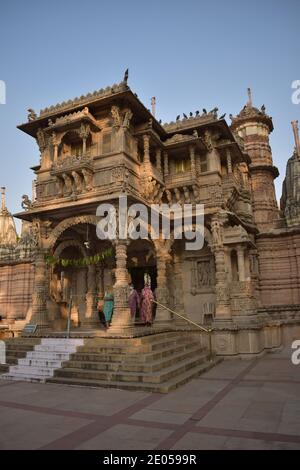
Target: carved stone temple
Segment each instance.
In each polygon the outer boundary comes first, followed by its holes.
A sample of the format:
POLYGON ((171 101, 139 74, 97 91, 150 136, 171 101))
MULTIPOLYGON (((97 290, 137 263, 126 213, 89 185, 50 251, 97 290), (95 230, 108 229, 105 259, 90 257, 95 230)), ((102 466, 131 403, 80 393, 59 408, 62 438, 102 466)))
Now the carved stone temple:
MULTIPOLYGON (((38 325, 39 335, 49 335, 65 331, 70 308, 72 332, 108 335, 133 335, 142 329, 131 316, 128 304, 129 279, 137 288, 142 287, 145 273, 151 277, 151 287, 156 290, 157 301, 196 323, 212 327, 214 349, 221 355, 250 355, 273 349, 300 335, 300 148, 297 121, 293 122, 295 148, 287 166, 280 207, 275 197, 274 180, 279 174, 273 162, 269 138, 274 123, 264 108, 253 107, 251 95, 248 102, 237 116, 231 116, 231 126, 218 114, 218 110, 188 113, 165 125, 155 118, 155 98, 150 112, 130 88, 126 78, 120 83, 41 110, 39 115, 30 109, 27 122, 17 127, 36 140, 39 156, 35 156, 34 177, 34 193, 31 200, 23 195, 22 211, 14 216, 22 220, 22 233, 17 236, 14 220, 6 205, 3 187, 0 217, 0 314, 3 322, 20 335, 27 323, 38 325), (205 204, 205 243, 201 250, 186 250, 184 239, 118 239, 111 241, 100 240, 96 233, 96 210, 100 203, 110 203, 118 208, 120 194, 127 197, 128 204, 141 203, 150 208, 150 204, 205 204), (104 292, 110 288, 114 295, 114 311, 110 328, 106 332, 101 327, 96 307, 96 298, 103 298, 104 292), (50 263, 50 259, 61 259, 63 264, 50 263), (105 252, 112 253, 104 258, 96 256, 105 252), (85 265, 81 260, 97 259, 85 265)), ((159 305, 150 331, 189 330, 189 324, 159 305)))

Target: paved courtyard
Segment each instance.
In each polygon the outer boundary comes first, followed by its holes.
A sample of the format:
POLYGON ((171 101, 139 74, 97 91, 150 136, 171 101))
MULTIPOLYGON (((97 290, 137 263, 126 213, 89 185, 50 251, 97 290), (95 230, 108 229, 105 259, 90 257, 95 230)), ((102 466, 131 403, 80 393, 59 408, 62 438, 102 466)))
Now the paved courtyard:
POLYGON ((300 367, 291 364, 291 350, 287 348, 280 352, 247 361, 235 360, 224 361, 208 372, 175 391, 166 395, 108 389, 96 389, 48 384, 41 384, 0 381, 0 449, 104 449, 108 450, 168 449, 300 449, 300 367))

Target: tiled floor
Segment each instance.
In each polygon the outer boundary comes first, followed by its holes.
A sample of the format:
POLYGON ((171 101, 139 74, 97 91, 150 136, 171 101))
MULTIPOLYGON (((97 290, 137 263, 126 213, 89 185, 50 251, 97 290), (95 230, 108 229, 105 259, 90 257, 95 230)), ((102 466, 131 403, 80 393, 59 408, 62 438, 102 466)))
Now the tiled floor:
POLYGON ((205 374, 168 395, 152 394, 117 390, 74 387, 52 384, 40 384, 0 381, 0 449, 158 449, 300 449, 300 366, 291 365, 291 351, 287 348, 281 352, 246 361, 236 360, 226 360, 205 374))

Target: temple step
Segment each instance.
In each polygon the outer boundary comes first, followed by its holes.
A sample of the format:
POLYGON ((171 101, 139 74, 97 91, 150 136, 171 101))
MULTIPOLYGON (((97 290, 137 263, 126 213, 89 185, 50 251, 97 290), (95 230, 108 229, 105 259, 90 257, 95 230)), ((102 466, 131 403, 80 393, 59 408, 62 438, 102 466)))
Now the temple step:
POLYGON ((25 358, 28 353, 33 350, 36 345, 40 343, 40 339, 32 338, 26 338, 19 337, 15 338, 10 338, 5 340, 6 350, 6 364, 0 364, 0 374, 7 373, 11 365, 12 366, 18 364, 18 360, 21 358, 25 358))
MULTIPOLYGON (((60 368, 64 360, 68 360, 71 354, 75 352, 78 346, 83 345, 84 339, 63 339, 43 338, 39 344, 36 343, 31 345, 31 350, 27 351, 26 357, 18 359, 18 363, 15 365, 10 365, 8 370, 5 371, 0 377, 5 380, 14 380, 35 381, 44 382, 49 377, 53 376, 55 370, 60 368)), ((16 342, 16 346, 20 346, 20 344, 16 342)))
POLYGON ((123 340, 97 338, 92 340, 87 340, 83 346, 70 356, 70 360, 62 363, 62 368, 56 370, 51 378, 47 379, 48 382, 97 387, 110 387, 123 389, 142 390, 165 393, 175 388, 213 366, 218 360, 209 360, 208 352, 202 345, 200 336, 192 337, 180 331, 149 336, 145 338, 135 338, 123 340))
POLYGON ((112 388, 137 391, 143 391, 155 393, 167 393, 183 385, 192 379, 207 371, 219 362, 222 359, 216 359, 210 362, 205 362, 196 367, 192 368, 181 374, 173 377, 173 378, 161 384, 145 383, 129 382, 96 380, 92 380, 75 378, 57 377, 55 376, 47 381, 47 382, 81 386, 94 387, 112 388))

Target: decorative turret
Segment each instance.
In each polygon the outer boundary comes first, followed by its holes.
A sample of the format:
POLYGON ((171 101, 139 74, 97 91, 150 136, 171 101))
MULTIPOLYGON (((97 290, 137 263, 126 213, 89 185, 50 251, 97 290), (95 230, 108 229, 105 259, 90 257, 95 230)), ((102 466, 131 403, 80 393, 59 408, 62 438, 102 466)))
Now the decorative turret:
POLYGON ((280 205, 281 209, 284 213, 288 227, 300 225, 300 149, 298 125, 298 121, 292 121, 292 125, 295 142, 295 148, 292 157, 288 160, 286 170, 286 176, 283 183, 282 194, 280 205))
POLYGON ((232 130, 244 140, 245 148, 245 152, 249 154, 251 161, 250 167, 252 198, 253 202, 254 219, 259 229, 264 230, 272 227, 273 223, 278 217, 278 208, 275 193, 274 180, 278 175, 278 169, 273 164, 271 148, 269 142, 269 135, 273 129, 272 118, 266 114, 264 105, 259 109, 253 106, 251 91, 248 87, 248 102, 237 116, 231 118, 232 122, 231 126, 232 130))
POLYGON ((1 187, 1 199, 0 222, 0 246, 9 246, 17 244, 17 234, 13 217, 9 212, 6 207, 5 196, 5 187, 1 187))

